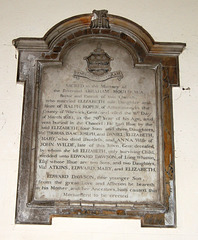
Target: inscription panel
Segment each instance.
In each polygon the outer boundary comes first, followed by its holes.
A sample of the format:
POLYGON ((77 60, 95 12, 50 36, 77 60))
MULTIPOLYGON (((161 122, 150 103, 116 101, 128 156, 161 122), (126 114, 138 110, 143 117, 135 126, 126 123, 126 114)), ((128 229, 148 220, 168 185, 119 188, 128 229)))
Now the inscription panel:
POLYGON ((138 203, 147 202, 162 202, 163 189, 162 176, 162 159, 161 154, 162 150, 161 135, 160 96, 160 86, 156 78, 156 70, 148 67, 135 68, 131 54, 123 47, 104 40, 87 40, 77 45, 66 53, 62 66, 44 66, 42 72, 42 78, 39 90, 39 100, 36 146, 36 161, 34 195, 34 200, 40 201, 51 200, 60 201, 111 202, 134 202, 138 203))

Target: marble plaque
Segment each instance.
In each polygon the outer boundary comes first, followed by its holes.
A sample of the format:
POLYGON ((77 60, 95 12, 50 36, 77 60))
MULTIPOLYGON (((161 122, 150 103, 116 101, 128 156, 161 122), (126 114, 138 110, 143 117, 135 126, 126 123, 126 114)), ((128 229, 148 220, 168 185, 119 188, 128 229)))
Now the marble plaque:
POLYGON ((161 118, 159 107, 160 84, 156 78, 156 70, 150 67, 138 69, 134 67, 134 63, 128 51, 121 46, 104 40, 91 40, 81 42, 69 51, 63 60, 63 66, 52 67, 48 66, 43 68, 42 78, 39 93, 36 165, 36 178, 34 198, 39 201, 50 200, 106 202, 156 202, 161 201, 160 197, 163 190, 163 185, 161 181, 161 174, 162 158, 160 158, 162 149, 161 134, 161 118), (108 63, 107 55, 111 59, 109 72, 103 73, 103 58, 108 63), (90 71, 85 56, 89 56, 95 67, 96 74, 90 71))
POLYGON ((174 169, 174 160, 172 112, 172 86, 179 86, 178 56, 186 45, 181 43, 165 43, 155 42, 150 35, 139 25, 121 17, 108 14, 108 10, 94 10, 92 14, 84 14, 64 20, 48 31, 43 38, 20 38, 12 41, 19 52, 19 59, 17 81, 25 83, 19 166, 16 213, 16 223, 43 224, 51 224, 52 218, 61 216, 70 217, 131 218, 141 220, 141 226, 164 227, 176 227, 174 169))

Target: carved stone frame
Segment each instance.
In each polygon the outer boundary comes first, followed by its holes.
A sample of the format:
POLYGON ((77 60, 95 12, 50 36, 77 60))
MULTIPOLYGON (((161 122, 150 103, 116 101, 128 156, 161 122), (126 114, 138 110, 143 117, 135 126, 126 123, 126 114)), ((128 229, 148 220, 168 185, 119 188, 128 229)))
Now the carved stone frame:
POLYGON ((19 166, 16 214, 16 223, 26 224, 51 224, 52 218, 56 216, 75 217, 126 218, 133 218, 141 219, 141 225, 145 227, 176 227, 175 184, 175 176, 174 153, 173 130, 172 95, 172 86, 179 86, 179 77, 178 56, 186 45, 183 43, 171 43, 155 42, 151 36, 140 26, 133 22, 122 17, 108 14, 106 10, 98 11, 94 10, 92 14, 84 14, 67 19, 59 23, 49 30, 43 38, 18 38, 12 42, 19 52, 17 82, 25 82, 24 91, 24 99, 19 166), (135 66, 159 66, 161 77, 162 75, 162 111, 163 133, 164 150, 163 154, 164 168, 165 197, 164 210, 154 211, 145 211, 144 208, 139 209, 123 206, 112 207, 76 206, 70 206, 60 202, 44 202, 39 205, 34 204, 31 200, 34 178, 34 163, 33 158, 35 146, 34 133, 36 127, 37 109, 36 104, 42 65, 51 63, 56 64, 60 63, 65 49, 74 45, 81 39, 90 38, 90 37, 95 39, 106 38, 115 40, 125 44, 133 53, 135 66))

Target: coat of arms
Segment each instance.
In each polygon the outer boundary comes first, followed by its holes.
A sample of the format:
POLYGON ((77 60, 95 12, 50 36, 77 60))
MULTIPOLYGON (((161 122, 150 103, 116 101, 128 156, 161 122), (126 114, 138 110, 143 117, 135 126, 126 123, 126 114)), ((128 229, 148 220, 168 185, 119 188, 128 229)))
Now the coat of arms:
POLYGON ((113 61, 113 57, 112 59, 101 47, 101 45, 102 44, 98 43, 97 48, 86 57, 83 59, 87 61, 87 72, 79 71, 75 71, 74 73, 74 77, 78 79, 79 77, 90 79, 88 80, 96 81, 100 82, 105 81, 112 78, 116 78, 120 81, 123 77, 123 75, 121 71, 111 72, 110 62, 113 61))

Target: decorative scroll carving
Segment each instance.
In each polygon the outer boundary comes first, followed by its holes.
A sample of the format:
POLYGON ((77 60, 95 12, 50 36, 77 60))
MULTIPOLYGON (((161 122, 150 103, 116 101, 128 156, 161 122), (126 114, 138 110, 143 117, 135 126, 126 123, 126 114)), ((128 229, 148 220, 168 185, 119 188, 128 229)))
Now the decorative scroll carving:
POLYGON ((73 76, 77 79, 82 78, 86 78, 92 81, 99 82, 103 82, 113 78, 117 79, 119 82, 123 77, 123 75, 121 71, 109 72, 111 73, 109 73, 104 76, 100 77, 94 76, 88 73, 81 71, 75 71, 73 76))
POLYGON ((94 28, 110 28, 109 23, 109 21, 107 15, 108 11, 106 10, 93 10, 92 14, 94 15, 92 15, 91 26, 89 27, 94 28))

